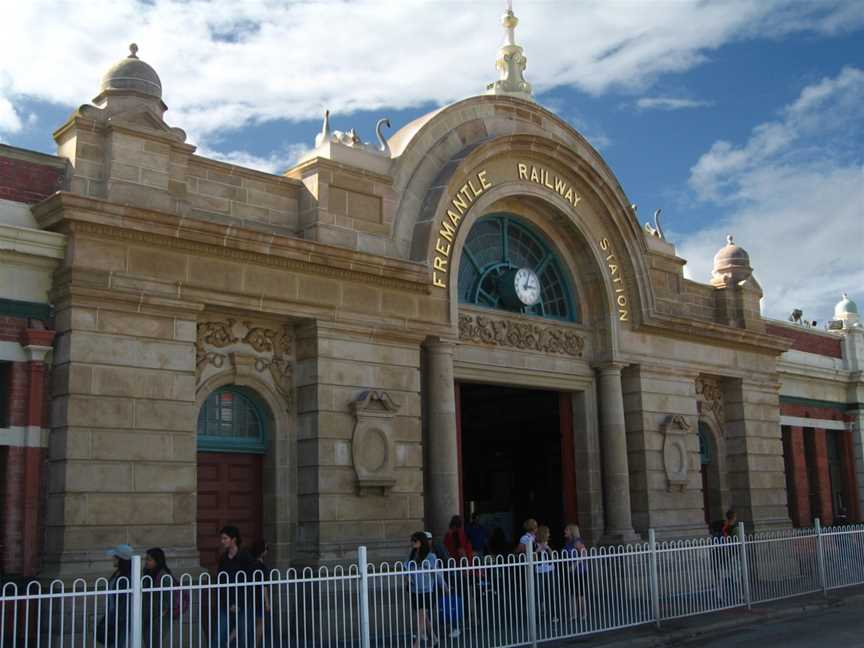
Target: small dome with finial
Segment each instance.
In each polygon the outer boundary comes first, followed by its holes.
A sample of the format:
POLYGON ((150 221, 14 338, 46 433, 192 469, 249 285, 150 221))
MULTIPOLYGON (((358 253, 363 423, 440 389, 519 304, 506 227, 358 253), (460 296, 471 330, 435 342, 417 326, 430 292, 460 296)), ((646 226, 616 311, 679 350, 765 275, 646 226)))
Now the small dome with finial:
POLYGON ((857 304, 849 298, 847 293, 843 293, 842 298, 836 305, 834 311, 834 319, 844 321, 857 321, 859 316, 857 304))
POLYGON ((133 91, 161 99, 162 95, 162 88, 160 79, 154 69, 137 56, 138 46, 134 43, 129 45, 130 55, 113 65, 103 76, 100 88, 100 95, 108 91, 133 91))
POLYGON ((711 282, 714 286, 736 284, 749 278, 752 274, 752 268, 750 264, 749 254, 741 247, 735 244, 732 235, 728 235, 726 245, 718 251, 714 258, 713 269, 711 282))

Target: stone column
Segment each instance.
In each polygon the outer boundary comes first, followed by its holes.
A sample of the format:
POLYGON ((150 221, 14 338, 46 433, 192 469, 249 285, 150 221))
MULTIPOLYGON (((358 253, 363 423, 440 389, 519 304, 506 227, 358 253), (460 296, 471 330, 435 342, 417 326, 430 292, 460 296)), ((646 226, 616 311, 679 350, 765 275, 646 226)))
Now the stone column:
POLYGON ((451 516, 459 512, 459 467, 453 359, 454 343, 435 339, 425 342, 426 360, 426 392, 428 424, 427 429, 427 453, 428 493, 427 500, 429 507, 427 519, 433 533, 438 539, 446 532, 451 516))
POLYGON ((615 363, 599 366, 600 440, 602 449, 604 498, 605 508, 605 530, 604 543, 630 542, 639 539, 633 529, 631 514, 630 483, 628 464, 628 456, 621 374, 622 364, 615 363))

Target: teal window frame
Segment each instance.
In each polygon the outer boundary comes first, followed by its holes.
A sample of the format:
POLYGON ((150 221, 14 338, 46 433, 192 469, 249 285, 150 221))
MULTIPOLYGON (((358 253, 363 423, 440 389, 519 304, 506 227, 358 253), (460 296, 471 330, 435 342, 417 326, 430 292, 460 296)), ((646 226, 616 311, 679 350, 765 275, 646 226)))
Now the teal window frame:
POLYGON ((267 414, 268 408, 253 391, 240 386, 230 385, 215 390, 208 395, 200 410, 197 423, 197 446, 199 451, 220 452, 238 452, 264 454, 267 447, 267 431, 270 424, 270 418, 267 414), (241 421, 240 414, 243 422, 248 425, 250 416, 257 429, 257 435, 236 434, 236 427, 241 421), (234 434, 207 434, 208 424, 229 427, 234 434), (229 394, 231 398, 230 422, 222 417, 228 413, 225 405, 219 402, 229 394), (238 402, 243 409, 237 409, 238 402))
POLYGON ((498 213, 484 216, 474 223, 463 247, 458 278, 459 303, 560 321, 581 322, 580 300, 565 265, 561 261, 546 238, 530 224, 510 214, 498 213), (541 298, 537 305, 529 307, 510 308, 503 302, 494 285, 497 277, 509 270, 528 266, 539 276, 541 284, 541 298), (497 233, 486 231, 490 222, 497 223, 497 233), (515 258, 515 248, 519 248, 522 259, 515 258), (488 239, 483 243, 477 242, 484 238, 488 239))

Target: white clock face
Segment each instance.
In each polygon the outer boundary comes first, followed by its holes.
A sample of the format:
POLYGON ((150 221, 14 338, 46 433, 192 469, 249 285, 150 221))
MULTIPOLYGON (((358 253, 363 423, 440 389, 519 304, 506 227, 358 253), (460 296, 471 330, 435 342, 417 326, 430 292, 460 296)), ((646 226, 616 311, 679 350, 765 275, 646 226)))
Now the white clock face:
POLYGON ((517 296, 521 302, 527 306, 532 306, 539 302, 540 298, 540 285, 539 278, 533 270, 526 268, 521 268, 516 273, 514 278, 515 290, 517 296))

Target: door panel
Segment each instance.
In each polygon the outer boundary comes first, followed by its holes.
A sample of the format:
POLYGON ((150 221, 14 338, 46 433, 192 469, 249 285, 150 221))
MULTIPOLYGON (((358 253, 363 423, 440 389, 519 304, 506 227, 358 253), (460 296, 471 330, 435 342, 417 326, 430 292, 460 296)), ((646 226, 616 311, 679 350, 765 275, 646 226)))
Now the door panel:
POLYGON ((197 543, 203 567, 213 570, 218 562, 219 542, 218 533, 220 528, 226 525, 237 526, 242 536, 243 546, 248 547, 262 535, 262 502, 263 498, 262 475, 262 456, 255 454, 207 452, 198 452, 198 482, 197 543))

